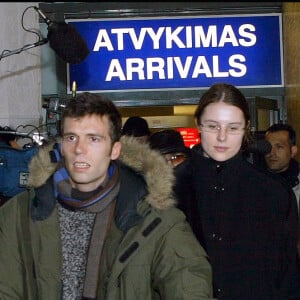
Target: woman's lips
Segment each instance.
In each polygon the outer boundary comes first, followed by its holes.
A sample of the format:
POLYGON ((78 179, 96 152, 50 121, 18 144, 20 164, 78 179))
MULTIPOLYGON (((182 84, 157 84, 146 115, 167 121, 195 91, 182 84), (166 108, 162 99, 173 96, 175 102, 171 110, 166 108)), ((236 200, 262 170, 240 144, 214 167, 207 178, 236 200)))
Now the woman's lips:
POLYGON ((224 152, 229 148, 227 147, 223 147, 215 146, 214 149, 218 152, 224 152))

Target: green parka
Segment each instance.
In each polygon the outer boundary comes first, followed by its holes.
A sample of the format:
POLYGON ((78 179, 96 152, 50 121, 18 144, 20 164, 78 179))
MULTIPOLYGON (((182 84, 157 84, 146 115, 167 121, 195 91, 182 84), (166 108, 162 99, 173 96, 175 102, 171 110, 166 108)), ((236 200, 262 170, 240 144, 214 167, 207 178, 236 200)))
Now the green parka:
MULTIPOLYGON (((97 299, 106 300, 152 300, 156 299, 171 300, 181 299, 192 300, 211 299, 212 291, 211 280, 211 268, 205 252, 194 236, 182 212, 174 207, 175 201, 172 196, 174 177, 171 169, 157 152, 153 151, 146 145, 139 144, 130 138, 122 138, 121 171, 121 186, 116 205, 116 214, 105 244, 97 299), (141 186, 148 191, 145 195, 141 186)), ((47 202, 43 202, 42 198, 48 199, 52 192, 51 178, 56 166, 49 158, 49 147, 42 148, 30 163, 30 183, 33 188, 16 196, 0 208, 0 300, 61 300, 61 273, 62 261, 60 232, 57 203, 52 206, 47 202), (37 188, 48 186, 42 193, 37 188)))

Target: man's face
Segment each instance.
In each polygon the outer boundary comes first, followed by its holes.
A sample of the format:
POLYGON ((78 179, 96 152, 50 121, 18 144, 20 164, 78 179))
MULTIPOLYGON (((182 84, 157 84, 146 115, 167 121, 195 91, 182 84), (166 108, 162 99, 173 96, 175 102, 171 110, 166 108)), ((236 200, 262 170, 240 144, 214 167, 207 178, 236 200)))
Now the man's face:
POLYGON ((283 130, 282 131, 272 132, 267 132, 265 138, 272 146, 272 151, 265 156, 265 160, 269 169, 277 173, 282 172, 288 169, 291 158, 295 156, 297 152, 297 146, 291 146, 289 142, 289 135, 287 131, 283 130))
POLYGON ((72 187, 85 192, 94 190, 103 182, 107 174, 107 170, 111 160, 115 160, 119 157, 121 146, 120 142, 116 142, 113 146, 109 133, 109 122, 107 116, 88 115, 80 118, 71 118, 69 117, 64 120, 64 130, 62 140, 62 153, 65 162, 65 166, 69 173, 72 187))

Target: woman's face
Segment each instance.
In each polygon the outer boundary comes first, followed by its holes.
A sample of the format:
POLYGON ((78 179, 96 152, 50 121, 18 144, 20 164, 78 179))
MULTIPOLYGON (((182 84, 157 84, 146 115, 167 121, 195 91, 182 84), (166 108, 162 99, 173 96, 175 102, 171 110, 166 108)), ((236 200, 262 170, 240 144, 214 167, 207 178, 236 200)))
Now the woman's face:
POLYGON ((245 121, 243 113, 238 107, 221 102, 209 104, 204 110, 200 120, 201 143, 204 151, 204 156, 209 157, 217 161, 225 161, 236 155, 240 150, 245 132, 245 121))

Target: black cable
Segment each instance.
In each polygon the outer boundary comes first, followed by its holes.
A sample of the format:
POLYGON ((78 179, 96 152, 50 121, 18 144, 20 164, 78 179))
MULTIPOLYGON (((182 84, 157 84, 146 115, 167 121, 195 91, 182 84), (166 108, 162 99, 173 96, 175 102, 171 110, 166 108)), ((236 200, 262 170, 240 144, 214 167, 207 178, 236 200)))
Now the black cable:
POLYGON ((25 28, 24 23, 24 16, 27 10, 31 8, 34 9, 34 6, 30 6, 28 7, 23 11, 21 21, 21 25, 24 31, 26 31, 34 34, 38 36, 38 42, 41 41, 41 37, 42 37, 40 33, 29 29, 25 28))
POLYGON ((32 30, 25 28, 24 23, 24 16, 27 10, 31 8, 34 9, 34 6, 29 6, 23 11, 22 16, 21 23, 23 30, 34 34, 38 36, 38 41, 34 43, 30 44, 27 44, 22 47, 18 49, 12 50, 8 50, 6 49, 1 52, 0 56, 0 60, 5 57, 16 54, 18 54, 26 50, 28 50, 35 47, 40 46, 47 43, 48 41, 48 39, 43 37, 41 34, 32 30))
POLYGON ((25 129, 27 127, 33 127, 33 129, 31 131, 27 132, 28 137, 31 138, 31 139, 34 143, 35 141, 32 136, 29 135, 33 135, 34 131, 35 130, 36 130, 38 135, 38 139, 40 140, 41 134, 40 136, 40 132, 38 128, 38 127, 35 126, 30 124, 26 124, 28 125, 20 125, 16 128, 16 132, 20 126, 21 127, 25 129))

